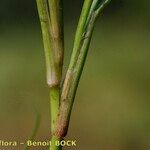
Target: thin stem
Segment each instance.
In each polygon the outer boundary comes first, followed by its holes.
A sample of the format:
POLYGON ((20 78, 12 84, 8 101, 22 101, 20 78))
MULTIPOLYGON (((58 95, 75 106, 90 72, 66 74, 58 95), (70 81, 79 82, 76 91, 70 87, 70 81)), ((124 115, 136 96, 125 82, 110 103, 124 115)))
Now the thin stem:
MULTIPOLYGON (((50 89, 50 102, 51 106, 50 104, 51 114, 51 132, 53 133, 55 128, 56 120, 56 119, 58 115, 59 109, 60 103, 59 105, 60 101, 60 88, 58 87, 54 87, 50 89)), ((56 143, 56 141, 61 141, 61 138, 58 138, 54 136, 52 136, 51 141, 51 147, 50 145, 49 150, 61 150, 62 148, 61 146, 57 146, 56 143)))
MULTIPOLYGON (((63 62, 64 42, 63 28, 62 9, 62 5, 61 0, 36 0, 40 19, 44 46, 46 62, 47 78, 47 83, 50 88, 50 99, 51 119, 51 132, 53 132, 55 125, 56 119, 58 114, 58 110, 60 105, 60 86, 62 75, 63 62)), ((52 138, 53 143, 50 149, 54 150, 59 148, 59 150, 62 148, 61 147, 57 147, 54 143, 55 143, 56 138, 52 138)), ((57 140, 61 140, 58 137, 57 140)))
POLYGON ((85 0, 83 6, 81 14, 78 25, 75 37, 73 48, 73 50, 69 66, 70 70, 71 69, 75 66, 78 56, 80 48, 81 42, 83 38, 83 33, 85 29, 85 26, 87 18, 88 17, 90 8, 93 0, 85 0))
MULTIPOLYGON (((64 45, 64 41, 63 24, 62 6, 62 0, 48 0, 49 6, 50 23, 51 29, 52 43, 53 43, 52 47, 54 56, 55 64, 57 71, 57 73, 59 84, 58 86, 51 88, 50 93, 50 99, 51 107, 50 105, 51 113, 51 130, 52 134, 54 131, 56 120, 58 114, 60 99, 60 84, 62 76, 63 61, 64 45)), ((52 137, 51 142, 52 140, 52 144, 49 149, 52 150, 61 150, 62 147, 60 146, 56 146, 55 142, 57 141, 61 141, 61 139, 60 138, 52 137)))
POLYGON ((50 90, 50 101, 51 115, 51 131, 53 131, 55 126, 56 119, 58 114, 59 107, 60 93, 60 89, 57 85, 56 87, 52 87, 50 90))
MULTIPOLYGON (((55 136, 56 135, 59 137, 65 137, 67 133, 70 117, 73 104, 74 100, 74 99, 78 85, 79 81, 83 68, 87 54, 88 51, 87 50, 89 47, 91 39, 91 36, 93 31, 95 18, 93 18, 93 19, 90 23, 90 25, 88 29, 88 32, 84 35, 86 36, 80 51, 77 62, 73 70, 70 70, 70 69, 67 71, 66 80, 65 80, 63 89, 61 99, 61 103, 57 125, 55 132, 55 136)), ((94 15, 93 17, 95 17, 94 15)))
POLYGON ((52 85, 57 85, 59 80, 58 78, 59 78, 58 76, 57 69, 55 65, 54 56, 53 58, 52 43, 51 33, 50 24, 50 20, 48 10, 47 1, 45 0, 36 0, 37 2, 37 6, 40 20, 41 26, 42 31, 43 39, 45 54, 46 65, 47 79, 47 83, 49 86, 50 87, 54 86, 52 85))
MULTIPOLYGON (((76 36, 80 36, 75 38, 79 40, 79 45, 77 45, 77 46, 73 52, 72 55, 68 71, 67 72, 62 91, 61 100, 61 104, 58 118, 54 135, 58 137, 65 137, 67 133, 68 129, 71 112, 75 96, 78 85, 83 69, 86 58, 90 43, 94 27, 95 22, 98 16, 101 12, 104 7, 105 7, 108 0, 104 1, 97 9, 97 0, 93 0, 93 2, 89 1, 91 7, 88 7, 86 15, 87 17, 86 19, 82 19, 83 14, 82 13, 85 11, 82 11, 81 15, 78 28, 82 27, 81 28, 83 29, 77 29, 77 33, 76 36), (78 31, 81 31, 80 34, 78 34, 78 31), (80 26, 81 23, 84 26, 80 26), (102 4, 105 3, 105 5, 102 4)), ((85 0, 85 2, 83 8, 84 10, 84 6, 86 7, 89 5, 85 5, 87 1, 85 0)))
POLYGON ((48 0, 49 6, 49 12, 51 24, 50 23, 51 27, 51 32, 53 47, 54 57, 57 70, 59 79, 59 84, 62 76, 63 61, 64 45, 64 36, 63 27, 63 23, 62 0, 48 0))

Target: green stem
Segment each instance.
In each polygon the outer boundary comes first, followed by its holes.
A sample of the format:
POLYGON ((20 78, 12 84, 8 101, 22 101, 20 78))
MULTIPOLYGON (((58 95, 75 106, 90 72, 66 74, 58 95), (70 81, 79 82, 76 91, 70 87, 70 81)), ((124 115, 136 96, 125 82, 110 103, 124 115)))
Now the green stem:
POLYGON ((50 88, 50 102, 51 116, 51 131, 53 132, 56 121, 56 120, 58 113, 59 107, 60 93, 60 88, 58 86, 50 88))
POLYGON ((83 6, 81 14, 78 25, 75 37, 73 48, 73 50, 69 66, 70 70, 71 69, 75 66, 76 62, 77 61, 80 48, 81 43, 83 38, 83 33, 85 29, 85 26, 87 18, 89 14, 90 8, 93 0, 85 0, 83 6))
POLYGON ((60 83, 62 75, 63 61, 64 45, 64 41, 63 24, 63 18, 62 9, 63 11, 62 6, 62 0, 48 0, 49 6, 49 11, 51 26, 51 32, 53 47, 54 57, 57 70, 59 79, 59 83, 60 83))
MULTIPOLYGON (((90 43, 94 27, 95 22, 98 16, 101 12, 108 2, 108 0, 106 0, 98 6, 95 4, 97 4, 97 0, 93 0, 91 4, 91 2, 90 0, 88 1, 91 7, 86 8, 88 7, 87 2, 86 0, 85 1, 83 8, 83 9, 87 10, 86 14, 87 18, 86 19, 82 19, 82 18, 85 14, 83 13, 86 11, 82 11, 78 26, 77 33, 75 38, 76 39, 77 39, 79 45, 78 45, 74 47, 70 63, 63 86, 61 98, 61 103, 60 107, 59 114, 54 135, 58 137, 65 137, 67 133, 68 129, 71 112, 75 96, 78 85, 83 69, 86 58, 90 43), (104 4, 105 2, 105 6, 104 4)), ((76 40, 75 40, 75 44, 76 42, 76 40)))
POLYGON ((94 26, 93 21, 95 21, 95 19, 94 17, 91 23, 90 21, 90 25, 87 33, 85 34, 86 38, 81 48, 80 53, 78 57, 77 63, 76 63, 74 68, 72 69, 68 69, 66 76, 62 93, 61 99, 61 103, 58 120, 55 132, 55 136, 56 135, 59 137, 65 137, 67 133, 70 117, 73 104, 74 100, 74 99, 78 85, 80 77, 82 73, 83 68, 87 54, 88 51, 87 50, 89 47, 94 26))
MULTIPOLYGON (((59 109, 59 107, 60 103, 59 105, 60 95, 60 88, 58 87, 54 87, 50 89, 50 102, 51 106, 50 104, 51 114, 51 132, 53 133, 55 128, 56 120, 56 119, 58 115, 59 109)), ((51 141, 51 147, 50 145, 49 150, 61 150, 62 147, 61 146, 57 146, 56 143, 57 141, 61 141, 61 138, 58 138, 54 136, 52 136, 51 141)))
MULTIPOLYGON (((40 19, 44 46, 46 62, 47 78, 47 83, 50 88, 50 99, 51 119, 51 131, 53 134, 54 130, 55 124, 58 113, 58 111, 60 104, 60 86, 62 75, 63 62, 64 42, 63 28, 62 9, 62 1, 60 0, 36 0, 40 19)), ((61 149, 61 147, 57 147, 54 143, 50 148, 52 150, 59 149, 57 148, 61 149)), ((57 138, 52 137, 53 144, 56 139, 57 138)), ((58 137, 57 140, 61 140, 58 137)))
POLYGON ((37 6, 40 20, 42 32, 43 38, 44 47, 45 55, 46 64, 47 80, 47 84, 51 87, 58 84, 59 79, 56 66, 55 63, 54 57, 53 55, 52 44, 51 29, 50 24, 50 20, 49 16, 47 3, 46 0, 36 0, 37 2, 37 6))
MULTIPOLYGON (((49 11, 51 26, 51 32, 53 47, 54 57, 58 75, 59 79, 59 85, 50 89, 50 99, 51 107, 50 105, 51 111, 51 131, 53 134, 54 130, 56 121, 56 119, 58 115, 59 106, 60 98, 60 88, 59 88, 61 80, 62 74, 63 59, 64 45, 64 40, 63 27, 63 23, 62 6, 62 0, 48 0, 49 6, 49 11)), ((52 137, 51 140, 52 144, 49 149, 52 150, 61 150, 62 147, 60 146, 56 146, 55 142, 57 141, 61 141, 61 139, 60 138, 52 137)))

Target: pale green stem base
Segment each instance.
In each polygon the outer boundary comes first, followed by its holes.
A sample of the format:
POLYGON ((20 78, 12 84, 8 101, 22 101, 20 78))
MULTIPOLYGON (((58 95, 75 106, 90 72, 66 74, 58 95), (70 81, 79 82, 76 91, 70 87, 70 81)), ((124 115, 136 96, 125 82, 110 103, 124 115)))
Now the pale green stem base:
POLYGON ((54 87, 50 88, 50 104, 51 118, 51 132, 53 132, 55 126, 56 120, 58 113, 59 109, 60 95, 60 91, 59 87, 55 86, 57 87, 54 87))
MULTIPOLYGON (((50 102, 51 118, 51 133, 53 134, 55 127, 56 121, 58 114, 60 103, 60 88, 57 86, 50 88, 50 102)), ((57 146, 57 143, 61 141, 61 138, 58 138, 54 136, 52 136, 51 141, 51 147, 50 145, 49 150, 61 150, 62 148, 61 146, 57 146)))

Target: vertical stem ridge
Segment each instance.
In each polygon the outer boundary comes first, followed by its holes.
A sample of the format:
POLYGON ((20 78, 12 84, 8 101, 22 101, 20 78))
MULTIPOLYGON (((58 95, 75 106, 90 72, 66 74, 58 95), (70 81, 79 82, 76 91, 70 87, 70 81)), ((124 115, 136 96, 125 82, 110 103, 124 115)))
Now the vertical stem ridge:
MULTIPOLYGON (((63 24, 62 6, 62 0, 48 0, 49 8, 49 12, 51 25, 51 29, 52 45, 52 49, 55 62, 55 66, 57 70, 57 73, 59 85, 55 87, 51 88, 50 93, 50 99, 51 107, 50 105, 51 111, 51 131, 53 134, 56 122, 56 119, 58 115, 60 99, 60 86, 62 75, 63 61, 64 45, 64 41, 63 24)), ((52 150, 61 150, 62 147, 60 146, 56 146, 56 141, 61 141, 61 138, 54 137, 52 136, 51 140, 52 144, 49 149, 52 150)))
MULTIPOLYGON (((51 133, 53 133, 55 128, 56 123, 56 119, 58 115, 60 103, 60 89, 57 85, 56 87, 52 87, 50 90, 50 101, 51 117, 51 133)), ((61 141, 61 138, 60 138, 53 136, 52 135, 51 142, 51 147, 50 145, 49 150, 61 150, 61 146, 57 146, 56 143, 57 141, 61 141)))
MULTIPOLYGON (((50 99, 51 119, 51 132, 53 132, 55 126, 56 120, 57 117, 60 104, 60 86, 62 75, 63 62, 64 42, 63 26, 62 9, 62 1, 60 0, 36 0, 37 4, 38 11, 41 24, 43 39, 45 54, 46 61, 47 81, 48 86, 49 84, 50 92, 50 99)), ((52 137, 52 146, 49 148, 52 150, 59 150, 61 149, 60 145, 59 147, 55 145, 55 140, 59 140, 60 141, 62 139, 58 138, 52 137)))
POLYGON ((67 133, 70 117, 73 104, 74 100, 74 99, 78 85, 83 69, 87 54, 91 39, 92 33, 93 33, 95 18, 96 20, 95 15, 93 15, 93 19, 89 22, 89 26, 85 35, 85 39, 82 46, 81 47, 80 54, 79 54, 77 62, 75 66, 71 71, 70 68, 67 72, 66 79, 64 83, 64 84, 61 97, 61 103, 59 112, 59 116, 58 118, 56 127, 54 135, 60 137, 65 137, 67 133))
POLYGON ((54 128, 56 121, 57 116, 59 109, 59 107, 60 103, 59 105, 60 95, 60 88, 57 86, 50 88, 50 101, 51 115, 51 131, 55 130, 54 129, 54 128))
POLYGON ((86 22, 89 12, 92 2, 92 0, 85 0, 83 6, 80 17, 79 22, 78 24, 76 33, 73 47, 73 50, 69 66, 69 69, 72 69, 74 67, 75 63, 76 63, 80 48, 81 43, 83 36, 83 34, 85 27, 86 22))
POLYGON ((50 20, 48 12, 48 8, 46 0, 36 0, 37 2, 37 6, 40 20, 42 32, 43 40, 45 55, 46 65, 47 81, 48 86, 51 87, 58 84, 57 69, 56 69, 53 55, 52 48, 52 43, 50 31, 51 30, 50 27, 50 20))
POLYGON ((60 82, 62 75, 63 62, 64 48, 64 40, 63 23, 62 0, 48 0, 49 6, 49 12, 51 24, 51 33, 53 46, 53 50, 55 61, 56 67, 58 72, 59 82, 60 82))
MULTIPOLYGON (((83 69, 86 58, 90 43, 94 27, 95 22, 98 16, 110 0, 105 0, 99 5, 98 1, 97 0, 93 0, 92 3, 89 1, 91 7, 88 7, 86 14, 87 19, 82 19, 84 11, 82 11, 81 16, 79 21, 79 25, 77 28, 77 33, 75 34, 80 37, 77 37, 77 43, 80 45, 75 46, 75 50, 74 48, 73 51, 71 59, 64 83, 62 91, 61 99, 61 103, 55 131, 54 134, 55 136, 60 137, 65 137, 67 133, 68 129, 71 112, 74 100, 78 85, 83 69), (80 29, 78 29, 78 28, 82 28, 80 29)), ((85 5, 87 1, 85 0, 85 2, 83 8, 88 6, 90 5, 85 5)), ((75 42, 76 44, 76 39, 75 42)))

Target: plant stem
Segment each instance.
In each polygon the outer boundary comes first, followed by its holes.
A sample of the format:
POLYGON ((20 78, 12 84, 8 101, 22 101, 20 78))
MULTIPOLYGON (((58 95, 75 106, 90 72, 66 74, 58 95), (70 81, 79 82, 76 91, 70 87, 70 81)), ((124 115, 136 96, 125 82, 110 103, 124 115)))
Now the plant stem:
POLYGON ((45 54, 46 65, 47 79, 47 83, 49 86, 50 87, 54 85, 57 85, 58 83, 58 75, 57 70, 55 66, 55 63, 53 55, 52 46, 51 30, 50 27, 50 20, 49 16, 47 3, 46 0, 36 0, 37 2, 37 6, 40 20, 41 24, 42 33, 43 37, 44 48, 45 54))
MULTIPOLYGON (((63 28, 62 9, 62 1, 60 0, 36 0, 40 19, 44 46, 46 62, 47 78, 47 83, 50 89, 50 100, 51 120, 51 132, 53 132, 55 125, 56 119, 57 117, 60 104, 60 86, 62 75, 63 62, 64 42, 63 28)), ((56 147, 55 142, 56 138, 52 138, 53 143, 50 149, 54 150, 59 148, 60 149, 62 147, 56 147)), ((58 137, 57 140, 61 140, 58 137)))
POLYGON ((58 114, 59 106, 60 94, 60 90, 58 86, 50 88, 50 101, 51 115, 51 131, 55 130, 54 129, 56 119, 58 114))
MULTIPOLYGON (((51 114, 51 132, 54 132, 56 121, 57 116, 58 116, 59 109, 60 103, 59 105, 60 99, 60 88, 58 87, 54 87, 50 89, 50 102, 51 106, 50 104, 51 114)), ((62 147, 61 146, 57 146, 56 143, 56 141, 61 141, 61 138, 58 138, 54 136, 52 136, 51 141, 51 147, 50 145, 49 150, 61 150, 62 147)))
POLYGON ((86 58, 90 43, 94 27, 95 22, 98 16, 109 1, 110 0, 106 0, 102 2, 100 6, 95 5, 97 0, 90 1, 85 0, 83 7, 83 10, 80 17, 79 24, 77 28, 77 34, 76 32, 75 42, 77 45, 75 43, 70 63, 63 86, 61 98, 61 102, 58 119, 56 123, 56 128, 54 134, 55 136, 60 137, 65 137, 67 133, 68 129, 71 112, 74 100, 78 85, 83 69, 86 58), (83 19, 84 14, 86 17, 86 20, 84 17, 83 19), (86 15, 84 10, 88 10, 86 12, 86 15), (88 3, 89 5, 86 4, 88 3), (90 5, 91 7, 88 6, 90 5), (104 4, 105 2, 105 6, 104 4))
MULTIPOLYGON (((63 61, 64 43, 63 25, 62 5, 62 0, 48 0, 49 6, 49 12, 51 24, 51 33, 53 46, 54 58, 56 66, 59 79, 59 85, 50 89, 50 99, 51 107, 50 105, 51 113, 51 132, 53 133, 54 131, 56 119, 58 115, 58 112, 60 104, 59 105, 60 99, 60 88, 59 88, 61 80, 62 75, 63 61)), ((61 139, 60 138, 52 137, 51 140, 52 144, 49 149, 52 150, 60 150, 61 148, 61 146, 56 146, 55 142, 57 141, 61 141, 61 139)))
POLYGON ((80 48, 81 43, 83 38, 83 33, 85 29, 85 26, 87 18, 88 17, 90 8, 93 0, 85 0, 83 6, 81 14, 78 25, 75 37, 73 48, 73 50, 69 66, 70 69, 72 69, 75 65, 77 61, 80 48))
POLYGON ((53 46, 54 58, 56 66, 59 79, 59 83, 61 82, 63 61, 64 45, 64 39, 63 26, 63 22, 62 5, 62 0, 48 0, 49 6, 49 11, 50 19, 51 25, 50 23, 51 29, 52 42, 53 46))
MULTIPOLYGON (((83 6, 77 29, 75 37, 74 45, 72 54, 69 66, 63 86, 61 98, 61 103, 59 112, 59 116, 58 118, 56 127, 54 135, 58 137, 65 137, 67 133, 69 122, 71 112, 73 103, 73 101, 76 91, 78 83, 77 80, 79 80, 79 72, 76 70, 75 70, 78 65, 77 64, 80 60, 83 61, 80 56, 80 58, 78 57, 82 54, 83 56, 83 52, 81 51, 83 42, 85 41, 84 35, 85 33, 85 27, 92 3, 92 0, 85 0, 83 6)), ((89 40, 90 40, 90 38, 86 38, 89 40)), ((85 55, 86 55, 85 51, 84 54, 85 55)), ((81 70, 80 72, 82 72, 81 70)))
POLYGON ((86 34, 86 39, 85 39, 80 51, 80 53, 78 57, 77 63, 76 63, 74 68, 72 69, 68 69, 66 76, 66 80, 65 80, 63 89, 62 93, 60 111, 58 119, 58 121, 55 133, 58 137, 65 137, 67 133, 70 117, 73 104, 74 100, 74 99, 78 85, 79 81, 83 68, 87 54, 88 51, 86 50, 90 47, 89 46, 91 40, 91 36, 93 31, 93 21, 95 20, 92 20, 90 27, 89 25, 89 30, 86 34))

